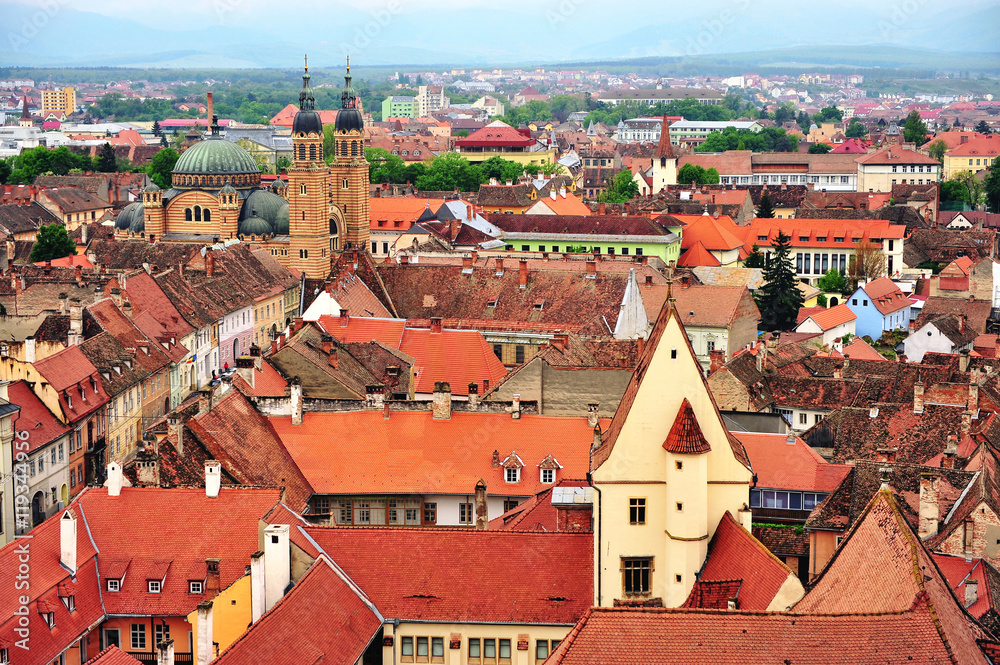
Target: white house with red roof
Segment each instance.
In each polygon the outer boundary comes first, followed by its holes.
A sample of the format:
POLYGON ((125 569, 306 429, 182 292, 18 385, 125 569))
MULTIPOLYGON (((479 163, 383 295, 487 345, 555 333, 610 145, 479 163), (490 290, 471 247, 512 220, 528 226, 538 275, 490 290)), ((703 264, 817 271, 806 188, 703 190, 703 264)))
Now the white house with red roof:
POLYGON ((796 325, 795 332, 800 333, 821 333, 822 346, 832 345, 835 340, 842 338, 848 334, 856 334, 855 327, 857 316, 846 304, 843 303, 830 308, 809 308, 805 313, 805 317, 796 325))
POLYGON ((516 129, 501 121, 497 120, 475 131, 467 137, 457 140, 455 144, 460 155, 474 163, 482 162, 496 155, 521 164, 531 164, 540 166, 555 163, 555 147, 547 146, 532 138, 528 129, 516 129))
POLYGON ((939 182, 942 166, 937 160, 912 150, 895 145, 875 152, 860 156, 856 160, 858 167, 858 183, 857 190, 861 192, 891 192, 894 184, 921 184, 939 182))

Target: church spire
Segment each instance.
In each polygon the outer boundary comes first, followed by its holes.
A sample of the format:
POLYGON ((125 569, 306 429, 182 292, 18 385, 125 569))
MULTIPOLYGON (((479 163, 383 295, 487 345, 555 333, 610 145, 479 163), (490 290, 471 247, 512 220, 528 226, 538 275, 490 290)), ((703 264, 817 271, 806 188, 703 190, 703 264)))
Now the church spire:
POLYGON ((347 57, 347 63, 344 88, 342 94, 342 108, 351 108, 356 107, 356 101, 357 95, 352 83, 352 77, 350 71, 350 60, 348 55, 347 57))
POLYGON ((310 111, 315 109, 315 99, 310 84, 311 77, 308 70, 308 57, 306 54, 304 72, 302 76, 303 82, 299 97, 299 108, 303 111, 310 111))

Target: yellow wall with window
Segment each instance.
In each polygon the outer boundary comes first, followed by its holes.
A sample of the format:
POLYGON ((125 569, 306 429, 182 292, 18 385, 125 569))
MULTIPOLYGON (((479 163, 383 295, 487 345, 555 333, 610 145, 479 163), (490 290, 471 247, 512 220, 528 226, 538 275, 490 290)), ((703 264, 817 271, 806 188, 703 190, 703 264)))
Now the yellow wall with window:
POLYGON ((573 626, 530 625, 421 623, 400 622, 399 627, 387 622, 384 626, 384 637, 392 637, 390 646, 387 639, 383 643, 383 663, 395 663, 401 665, 408 663, 436 663, 446 665, 539 665, 569 632, 573 626), (487 656, 491 647, 493 656, 487 656))
MULTIPOLYGON (((218 653, 221 653, 246 631, 252 620, 251 601, 251 575, 244 575, 212 599, 212 633, 213 641, 218 644, 218 653)), ((197 609, 187 616, 187 620, 191 626, 192 640, 196 654, 198 641, 197 634, 197 609)))

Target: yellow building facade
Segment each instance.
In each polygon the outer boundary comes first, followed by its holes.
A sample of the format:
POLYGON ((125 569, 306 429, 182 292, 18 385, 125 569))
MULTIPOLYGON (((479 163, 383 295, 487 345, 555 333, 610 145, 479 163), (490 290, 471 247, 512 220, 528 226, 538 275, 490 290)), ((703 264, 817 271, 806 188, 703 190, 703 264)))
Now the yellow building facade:
POLYGON ((52 114, 60 118, 71 115, 75 111, 76 103, 75 88, 68 86, 60 89, 50 90, 43 90, 41 93, 42 112, 43 118, 47 117, 52 114))
POLYGON ((679 607, 687 597, 706 558, 709 541, 727 510, 749 530, 750 511, 747 507, 752 474, 744 448, 728 434, 671 299, 660 314, 642 358, 612 423, 592 453, 592 480, 595 491, 595 605, 612 606, 615 601, 635 602, 661 598, 666 607, 679 607))

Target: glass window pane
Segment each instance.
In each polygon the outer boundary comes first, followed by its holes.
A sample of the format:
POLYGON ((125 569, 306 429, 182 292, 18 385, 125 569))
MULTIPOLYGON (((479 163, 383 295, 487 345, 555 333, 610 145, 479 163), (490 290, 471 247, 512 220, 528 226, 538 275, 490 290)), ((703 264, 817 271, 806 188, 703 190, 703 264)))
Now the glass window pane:
POLYGON ((484 640, 484 658, 496 658, 496 639, 489 638, 484 640))
POLYGON ((432 639, 432 657, 443 657, 444 652, 443 641, 443 637, 436 637, 432 639))
POLYGON ((761 507, 761 490, 751 490, 751 497, 750 495, 751 503, 751 507, 761 507))
POLYGON ((795 510, 801 510, 801 505, 802 495, 797 492, 789 493, 789 508, 795 510))
POLYGON ((417 655, 421 657, 428 657, 428 637, 417 637, 417 655))
POLYGON ((499 639, 500 653, 500 658, 504 658, 509 659, 511 656, 511 643, 510 639, 499 639))
POLYGON ((536 659, 543 660, 548 657, 548 640, 540 640, 536 642, 536 659))
POLYGON ((413 656, 413 637, 402 637, 402 656, 413 656))
POLYGON ((469 639, 469 657, 473 659, 477 659, 481 657, 481 643, 479 638, 469 639))

